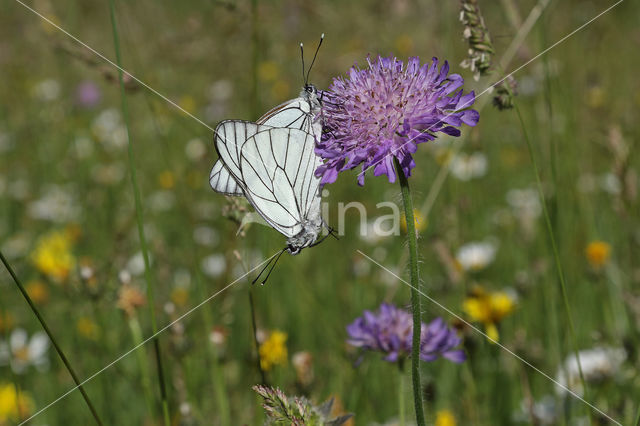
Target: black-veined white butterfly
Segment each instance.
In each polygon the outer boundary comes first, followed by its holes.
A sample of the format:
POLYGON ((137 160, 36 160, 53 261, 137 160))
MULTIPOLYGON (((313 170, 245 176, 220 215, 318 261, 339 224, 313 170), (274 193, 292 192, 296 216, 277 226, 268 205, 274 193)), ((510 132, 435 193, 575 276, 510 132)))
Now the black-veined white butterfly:
POLYGON ((244 196, 268 224, 287 237, 287 246, 283 250, 295 255, 305 248, 315 245, 326 226, 321 216, 320 179, 313 174, 322 161, 314 152, 316 138, 321 138, 322 125, 319 119, 321 100, 315 87, 307 83, 309 73, 306 74, 304 87, 299 96, 272 109, 254 123, 240 120, 225 120, 215 128, 214 143, 220 159, 213 166, 210 176, 211 187, 216 191, 227 195, 244 196))

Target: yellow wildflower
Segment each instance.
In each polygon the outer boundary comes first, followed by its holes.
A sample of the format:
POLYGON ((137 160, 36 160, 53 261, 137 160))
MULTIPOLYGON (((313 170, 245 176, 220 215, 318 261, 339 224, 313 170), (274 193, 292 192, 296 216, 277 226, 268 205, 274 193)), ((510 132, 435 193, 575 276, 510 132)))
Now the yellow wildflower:
POLYGON ((487 335, 494 341, 498 341, 499 335, 497 327, 498 323, 515 309, 515 302, 514 298, 504 291, 492 292, 488 293, 481 287, 477 286, 473 290, 471 295, 464 300, 463 305, 463 309, 472 320, 483 323, 486 329, 487 335))
POLYGON ((76 329, 79 335, 87 339, 92 340, 98 340, 100 330, 97 324, 89 318, 83 316, 78 319, 76 323, 76 329))
POLYGON ((158 181, 161 188, 168 190, 174 188, 175 184, 175 180, 174 176, 172 172, 167 170, 168 171, 163 171, 158 177, 158 181))
POLYGON ((35 403, 28 393, 22 391, 18 393, 14 384, 6 383, 0 383, 0 425, 11 424, 20 420, 24 420, 32 411, 35 403))
POLYGON ((287 339, 287 334, 278 330, 274 330, 270 335, 268 339, 261 344, 259 348, 260 365, 263 370, 268 371, 275 365, 282 365, 286 364, 288 357, 288 352, 285 344, 287 339))
MULTIPOLYGON (((424 217, 422 215, 418 209, 413 210, 414 217, 414 221, 416 233, 418 234, 426 229, 428 224, 428 220, 424 217)), ((403 232, 406 233, 407 231, 407 224, 406 217, 402 214, 400 220, 400 225, 403 232)))
POLYGON ((171 300, 176 306, 180 307, 184 307, 187 303, 189 298, 189 294, 188 290, 184 287, 178 287, 173 289, 170 296, 171 300))
POLYGON ((41 281, 37 280, 29 281, 25 286, 25 290, 33 302, 37 304, 43 304, 47 302, 49 298, 49 291, 45 284, 41 281))
POLYGON ((39 239, 34 250, 31 254, 32 261, 38 270, 55 281, 62 282, 68 278, 71 269, 75 267, 76 260, 74 256, 71 252, 74 236, 70 230, 64 231, 53 231, 46 234, 39 239))
POLYGON ((435 426, 456 426, 456 421, 454 416, 452 412, 448 410, 439 410, 436 414, 435 426))
POLYGON ((591 264, 591 266, 597 269, 605 265, 610 257, 611 247, 607 242, 601 241, 596 240, 589 243, 585 250, 585 254, 589 263, 591 264))

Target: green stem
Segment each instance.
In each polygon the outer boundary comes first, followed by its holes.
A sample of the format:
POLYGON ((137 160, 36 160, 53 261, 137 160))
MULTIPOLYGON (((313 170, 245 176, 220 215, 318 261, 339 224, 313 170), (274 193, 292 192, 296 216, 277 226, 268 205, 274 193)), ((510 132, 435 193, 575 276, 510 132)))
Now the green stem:
MULTIPOLYGON (((149 304, 150 315, 152 326, 152 333, 156 337, 157 331, 157 325, 155 313, 154 292, 154 286, 151 275, 147 244, 144 232, 144 221, 142 207, 141 197, 137 181, 137 177, 133 149, 131 141, 130 122, 129 116, 122 70, 120 48, 115 11, 114 0, 109 0, 110 14, 119 79, 121 96, 121 106, 127 131, 129 168, 134 195, 137 225, 141 249, 143 256, 145 269, 146 291, 149 304)), ((158 379, 165 426, 171 426, 162 362, 162 358, 158 338, 154 337, 153 341, 156 360, 158 379)))
POLYGON ((70 363, 58 344, 50 329, 26 291, 1 251, 0 252, 0 259, 10 274, 22 295, 39 321, 53 345, 55 349, 71 376, 74 382, 80 391, 97 424, 102 426, 102 423, 93 405, 70 363))
POLYGON ((403 360, 400 360, 398 365, 399 367, 398 371, 399 373, 398 396, 399 425, 400 426, 405 426, 405 410, 404 393, 405 381, 403 365, 403 360))
POLYGON ((257 119, 260 115, 259 106, 258 73, 259 53, 259 31, 258 0, 251 0, 251 50, 252 54, 251 59, 251 111, 253 119, 257 119))
POLYGON ((421 326, 421 307, 419 289, 420 285, 419 280, 418 260, 417 251, 417 239, 412 201, 408 181, 397 159, 394 156, 394 165, 398 176, 402 194, 405 215, 407 226, 407 234, 409 246, 410 264, 411 299, 413 319, 413 326, 411 366, 414 401, 417 426, 425 426, 420 375, 420 360, 419 356, 420 348, 421 326))
POLYGON ((255 305, 253 297, 253 286, 249 291, 250 313, 251 311, 252 329, 254 342, 256 350, 256 354, 257 368, 260 373, 261 379, 261 385, 268 386, 265 372, 262 368, 261 363, 259 348, 260 346, 258 341, 257 332, 257 328, 255 310, 255 305))
MULTIPOLYGON (((141 371, 141 380, 148 411, 150 416, 153 416, 154 410, 153 394, 152 390, 151 381, 147 359, 143 348, 139 348, 136 352, 139 367, 141 371)), ((135 315, 134 317, 128 319, 128 323, 135 345, 140 345, 143 341, 143 335, 140 323, 135 315)))
POLYGON ((533 167, 546 225, 547 230, 551 244, 557 272, 560 284, 566 315, 568 320, 570 337, 575 354, 580 377, 585 394, 587 394, 587 388, 580 360, 578 346, 568 297, 564 275, 556 242, 550 217, 547 208, 540 176, 531 142, 529 138, 523 118, 517 105, 515 105, 515 110, 520 122, 531 160, 533 167))

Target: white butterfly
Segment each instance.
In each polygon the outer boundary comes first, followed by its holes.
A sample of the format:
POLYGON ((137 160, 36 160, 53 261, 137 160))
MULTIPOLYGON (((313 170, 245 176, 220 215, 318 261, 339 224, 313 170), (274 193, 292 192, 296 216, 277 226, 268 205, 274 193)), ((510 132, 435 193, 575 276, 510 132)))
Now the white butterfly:
POLYGON ((321 180, 313 174, 322 161, 314 152, 316 138, 320 138, 322 129, 319 117, 321 102, 314 85, 306 84, 299 97, 284 103, 270 110, 255 123, 241 120, 227 120, 220 123, 215 130, 214 142, 220 158, 214 165, 210 177, 210 184, 215 191, 229 195, 244 196, 267 223, 287 237, 287 251, 294 255, 316 243, 325 225, 321 215, 319 185, 321 180))

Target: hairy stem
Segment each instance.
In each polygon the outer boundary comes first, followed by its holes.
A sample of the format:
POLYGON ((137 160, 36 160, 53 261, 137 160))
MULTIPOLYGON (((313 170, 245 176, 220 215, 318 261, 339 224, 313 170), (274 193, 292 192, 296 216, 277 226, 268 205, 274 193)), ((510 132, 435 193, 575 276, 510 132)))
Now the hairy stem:
POLYGON ((419 277, 417 247, 417 237, 415 227, 415 223, 412 200, 408 181, 397 159, 394 156, 394 164, 401 188, 404 210, 407 226, 407 236, 409 245, 410 267, 411 298, 413 321, 412 351, 411 358, 411 368, 415 410, 416 414, 416 421, 418 426, 425 426, 420 375, 420 360, 419 356, 420 348, 421 326, 421 304, 419 292, 419 277))

